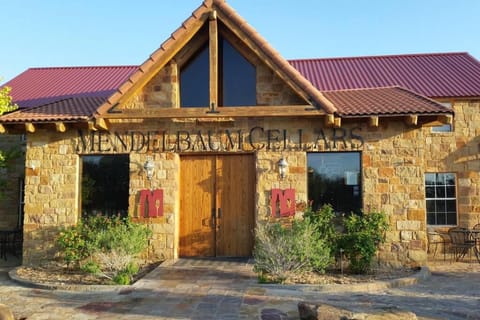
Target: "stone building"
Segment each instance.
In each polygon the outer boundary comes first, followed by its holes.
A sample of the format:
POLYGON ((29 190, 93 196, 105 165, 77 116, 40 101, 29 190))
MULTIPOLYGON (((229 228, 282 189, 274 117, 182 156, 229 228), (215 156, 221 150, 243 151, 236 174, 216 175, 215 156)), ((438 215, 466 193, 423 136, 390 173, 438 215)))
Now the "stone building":
POLYGON ((287 61, 223 0, 205 0, 141 66, 48 68, 29 69, 7 83, 20 110, 0 116, 1 141, 20 145, 25 151, 20 172, 11 175, 16 196, 10 197, 0 209, 2 228, 21 228, 23 232, 23 263, 30 264, 56 256, 55 239, 60 227, 76 224, 86 213, 123 214, 149 225, 154 233, 148 253, 152 257, 174 258, 185 256, 250 256, 252 249, 256 222, 298 215, 308 203, 316 208, 328 202, 339 213, 382 211, 389 215, 390 229, 379 259, 393 265, 422 265, 427 259, 427 227, 442 229, 457 225, 471 227, 480 221, 480 62, 466 53, 428 54, 287 61))

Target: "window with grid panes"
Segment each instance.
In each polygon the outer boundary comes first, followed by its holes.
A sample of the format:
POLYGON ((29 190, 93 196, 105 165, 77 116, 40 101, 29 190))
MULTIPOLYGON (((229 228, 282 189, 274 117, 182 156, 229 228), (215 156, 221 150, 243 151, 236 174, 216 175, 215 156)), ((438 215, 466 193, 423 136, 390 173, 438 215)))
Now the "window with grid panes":
POLYGON ((425 193, 426 201, 427 223, 429 225, 457 225, 456 185, 456 177, 454 173, 425 173, 425 193))

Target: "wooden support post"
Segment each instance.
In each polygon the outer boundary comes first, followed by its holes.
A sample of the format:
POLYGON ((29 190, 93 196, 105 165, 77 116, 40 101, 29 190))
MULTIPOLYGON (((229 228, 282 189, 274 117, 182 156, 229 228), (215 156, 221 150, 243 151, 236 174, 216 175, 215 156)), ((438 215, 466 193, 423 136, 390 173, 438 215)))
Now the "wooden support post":
POLYGON ((35 127, 33 123, 25 123, 25 128, 28 133, 34 133, 35 131, 35 127))
POLYGON ((56 129, 56 131, 62 133, 66 132, 66 127, 65 123, 61 122, 57 122, 55 123, 56 129))
POLYGON ((209 22, 209 57, 210 71, 209 75, 210 105, 211 111, 215 111, 215 110, 218 105, 218 32, 217 15, 215 9, 210 13, 209 22))
POLYGON ((372 127, 378 127, 379 125, 379 117, 377 116, 371 116, 369 119, 369 125, 372 127))

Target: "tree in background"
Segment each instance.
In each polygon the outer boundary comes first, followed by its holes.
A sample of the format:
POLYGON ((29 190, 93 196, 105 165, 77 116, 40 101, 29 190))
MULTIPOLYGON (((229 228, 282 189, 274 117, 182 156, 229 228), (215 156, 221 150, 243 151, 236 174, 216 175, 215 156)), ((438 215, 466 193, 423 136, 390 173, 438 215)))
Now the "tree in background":
MULTIPOLYGON (((6 86, 0 88, 0 115, 5 114, 3 113, 14 111, 19 107, 17 105, 12 103, 12 98, 10 95, 11 88, 6 86)), ((7 168, 10 159, 15 158, 18 154, 17 150, 11 149, 13 150, 0 150, 0 173, 7 168)), ((6 176, 2 173, 0 180, 0 199, 3 195, 3 190, 6 185, 6 180, 3 178, 6 176)))
POLYGON ((4 113, 16 110, 18 107, 17 105, 12 103, 12 98, 10 95, 11 88, 6 86, 1 88, 0 89, 0 115, 4 114, 4 113))

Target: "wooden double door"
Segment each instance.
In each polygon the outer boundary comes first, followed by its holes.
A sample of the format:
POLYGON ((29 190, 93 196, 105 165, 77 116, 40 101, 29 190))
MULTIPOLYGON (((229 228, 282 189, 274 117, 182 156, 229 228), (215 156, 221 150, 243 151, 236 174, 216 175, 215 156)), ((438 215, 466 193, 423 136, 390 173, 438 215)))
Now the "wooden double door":
POLYGON ((241 257, 251 256, 254 238, 254 206, 255 184, 254 157, 250 155, 198 155, 181 157, 181 179, 180 192, 181 196, 180 213, 180 227, 179 256, 184 257, 209 257, 218 256, 241 257))

